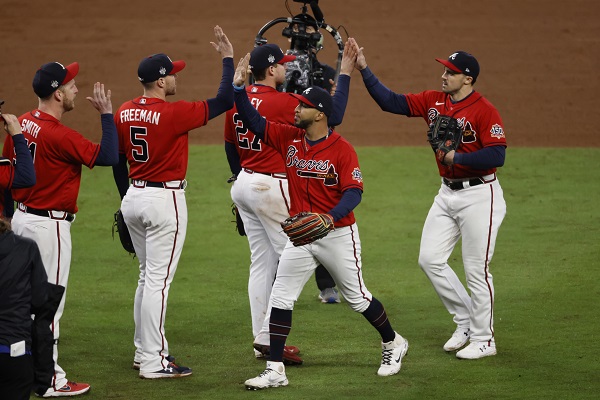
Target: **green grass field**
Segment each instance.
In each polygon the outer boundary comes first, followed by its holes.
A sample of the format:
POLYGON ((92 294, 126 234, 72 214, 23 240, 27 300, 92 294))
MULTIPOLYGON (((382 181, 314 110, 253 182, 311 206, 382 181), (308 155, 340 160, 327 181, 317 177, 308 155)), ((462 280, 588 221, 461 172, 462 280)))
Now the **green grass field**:
MULTIPOLYGON (((70 380, 89 382, 93 388, 86 398, 97 399, 586 399, 596 398, 600 392, 600 364, 596 339, 600 339, 598 316, 600 257, 600 214, 595 207, 600 203, 600 149, 508 149, 506 165, 498 172, 509 210, 500 232, 491 268, 496 286, 495 326, 498 356, 475 361, 461 361, 441 349, 455 327, 416 261, 422 225, 440 182, 429 148, 357 148, 366 185, 363 200, 356 211, 363 247, 364 278, 371 292, 383 302, 395 329, 410 341, 410 349, 398 376, 382 378, 375 375, 380 361, 380 339, 374 328, 345 304, 325 306, 318 301, 315 280, 309 281, 295 309, 293 328, 288 343, 300 346, 305 365, 287 368, 289 387, 248 393, 242 382, 264 370, 264 362, 254 359, 247 292, 249 253, 246 239, 236 234, 230 208, 229 186, 225 181, 230 176, 222 146, 191 147, 187 195, 189 214, 188 234, 181 261, 170 294, 166 328, 171 352, 181 364, 192 367, 195 373, 189 378, 153 381, 141 380, 133 369, 133 336, 132 305, 137 278, 137 265, 111 236, 112 214, 120 206, 110 167, 84 171, 78 205, 80 209, 72 228, 73 259, 65 313, 62 320, 60 362, 70 380)), ((459 247, 449 262, 458 271, 463 271, 459 247)))

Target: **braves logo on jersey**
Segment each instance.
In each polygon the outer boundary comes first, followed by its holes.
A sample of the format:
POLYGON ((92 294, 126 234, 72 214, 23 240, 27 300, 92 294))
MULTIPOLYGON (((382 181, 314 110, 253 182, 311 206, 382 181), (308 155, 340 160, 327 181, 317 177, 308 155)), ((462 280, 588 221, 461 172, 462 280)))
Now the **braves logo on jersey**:
POLYGON ((331 164, 329 160, 306 160, 298 157, 298 148, 289 145, 286 157, 286 167, 292 167, 297 169, 296 174, 300 177, 318 179, 322 179, 325 186, 333 186, 337 185, 339 181, 335 166, 331 164))
POLYGON ((297 175, 301 177, 310 178, 323 179, 324 186, 334 186, 338 184, 338 175, 335 171, 335 166, 331 165, 326 173, 322 173, 311 171, 305 171, 297 170, 297 175))
POLYGON ((459 121, 460 126, 463 128, 462 142, 465 143, 472 143, 477 141, 477 133, 472 127, 471 123, 468 120, 465 124, 465 118, 461 118, 459 121))

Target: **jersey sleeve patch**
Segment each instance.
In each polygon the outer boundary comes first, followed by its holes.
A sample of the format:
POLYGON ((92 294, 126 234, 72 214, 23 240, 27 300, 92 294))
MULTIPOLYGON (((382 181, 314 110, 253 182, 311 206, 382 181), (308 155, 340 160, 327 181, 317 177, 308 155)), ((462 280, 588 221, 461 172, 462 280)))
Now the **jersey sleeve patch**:
POLYGON ((358 183, 362 183, 363 181, 362 173, 359 168, 354 168, 354 169, 352 172, 352 179, 358 182, 358 183))
POLYGON ((504 138, 505 136, 502 126, 501 126, 498 124, 494 124, 490 130, 491 136, 495 138, 500 139, 504 138))

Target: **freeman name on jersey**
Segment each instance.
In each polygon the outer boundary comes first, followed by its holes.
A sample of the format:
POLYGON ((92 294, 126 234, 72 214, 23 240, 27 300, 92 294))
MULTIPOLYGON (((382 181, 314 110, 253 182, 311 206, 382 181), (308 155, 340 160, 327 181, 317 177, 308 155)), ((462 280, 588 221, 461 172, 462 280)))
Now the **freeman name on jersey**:
POLYGON ((158 125, 161 113, 150 110, 138 109, 125 109, 120 112, 120 122, 132 122, 139 121, 153 124, 158 125))

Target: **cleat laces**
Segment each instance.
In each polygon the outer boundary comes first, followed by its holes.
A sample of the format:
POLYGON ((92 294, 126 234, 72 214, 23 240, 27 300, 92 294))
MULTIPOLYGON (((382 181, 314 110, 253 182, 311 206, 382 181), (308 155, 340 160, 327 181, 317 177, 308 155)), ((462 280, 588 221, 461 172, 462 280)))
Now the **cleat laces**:
POLYGON ((382 363, 380 364, 391 365, 392 358, 393 354, 393 349, 386 349, 382 351, 382 363))
POLYGON ((258 377, 261 378, 268 375, 275 370, 268 368, 266 369, 260 374, 259 375, 258 377))

